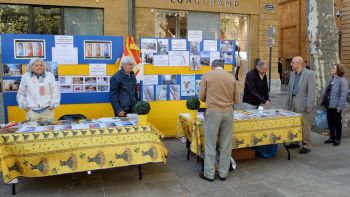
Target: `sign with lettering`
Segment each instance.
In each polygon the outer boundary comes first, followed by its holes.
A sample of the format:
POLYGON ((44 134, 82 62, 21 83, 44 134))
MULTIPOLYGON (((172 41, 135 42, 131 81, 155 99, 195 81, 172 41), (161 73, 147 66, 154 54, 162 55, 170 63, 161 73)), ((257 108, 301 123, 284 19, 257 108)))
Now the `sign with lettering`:
POLYGON ((238 7, 240 3, 238 0, 170 0, 171 3, 177 4, 181 4, 198 5, 205 5, 213 7, 238 7))

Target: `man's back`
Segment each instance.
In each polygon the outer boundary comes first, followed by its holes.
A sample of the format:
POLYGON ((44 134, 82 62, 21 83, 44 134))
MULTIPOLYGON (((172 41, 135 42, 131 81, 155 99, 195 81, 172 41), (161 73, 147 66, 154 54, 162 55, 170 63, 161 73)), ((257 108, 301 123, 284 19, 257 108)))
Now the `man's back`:
POLYGON ((237 87, 233 76, 225 71, 221 69, 217 69, 210 71, 203 75, 203 78, 201 84, 200 96, 200 100, 206 102, 208 112, 225 112, 232 111, 232 105, 239 102, 239 92, 237 87))

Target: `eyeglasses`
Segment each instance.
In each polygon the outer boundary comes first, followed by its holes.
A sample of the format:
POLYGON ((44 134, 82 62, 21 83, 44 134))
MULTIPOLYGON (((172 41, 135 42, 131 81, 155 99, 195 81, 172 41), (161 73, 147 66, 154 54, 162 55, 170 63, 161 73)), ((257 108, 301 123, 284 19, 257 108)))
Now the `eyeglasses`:
POLYGON ((42 64, 35 64, 36 67, 43 66, 42 64))
POLYGON ((291 62, 291 64, 300 64, 302 62, 291 62))

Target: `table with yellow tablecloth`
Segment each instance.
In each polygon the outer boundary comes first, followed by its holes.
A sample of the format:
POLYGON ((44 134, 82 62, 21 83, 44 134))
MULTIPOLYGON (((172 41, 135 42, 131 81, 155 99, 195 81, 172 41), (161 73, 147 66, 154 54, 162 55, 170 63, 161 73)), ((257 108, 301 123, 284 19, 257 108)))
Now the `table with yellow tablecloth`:
POLYGON ((26 177, 39 177, 103 169, 157 162, 166 162, 167 154, 167 150, 162 142, 163 134, 151 125, 139 126, 131 126, 100 129, 89 129, 58 131, 52 131, 25 133, 16 133, 0 134, 0 161, 4 182, 7 183, 16 178, 21 176, 26 177))
MULTIPOLYGON (((294 113, 293 115, 289 116, 259 117, 247 119, 234 119, 233 134, 233 149, 253 147, 264 145, 285 143, 301 141, 302 139, 302 124, 303 120, 302 115, 294 113)), ((204 150, 204 134, 203 119, 192 119, 186 114, 180 114, 177 123, 177 138, 186 137, 189 142, 188 147, 190 151, 199 156, 203 156, 204 150)))

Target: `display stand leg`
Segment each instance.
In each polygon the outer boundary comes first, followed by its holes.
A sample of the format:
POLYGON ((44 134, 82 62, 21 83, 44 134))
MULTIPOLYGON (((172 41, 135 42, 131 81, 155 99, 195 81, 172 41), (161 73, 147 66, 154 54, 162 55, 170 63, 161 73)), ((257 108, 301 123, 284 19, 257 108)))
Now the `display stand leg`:
POLYGON ((16 184, 12 184, 12 195, 16 195, 16 184))
POLYGON ((186 142, 187 154, 187 160, 189 160, 190 154, 190 147, 191 143, 188 139, 186 142))
POLYGON ((288 160, 291 160, 290 151, 287 147, 287 146, 284 142, 283 144, 287 152, 288 156, 288 160))
POLYGON ((142 180, 142 170, 141 165, 138 165, 139 176, 139 180, 142 180))

